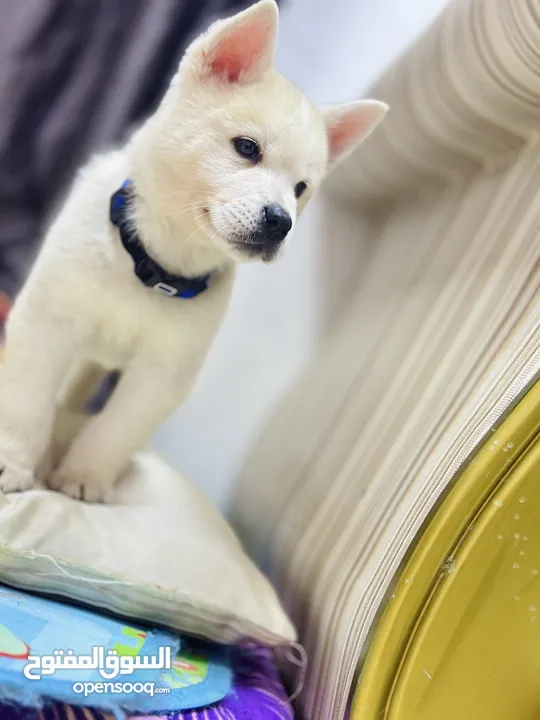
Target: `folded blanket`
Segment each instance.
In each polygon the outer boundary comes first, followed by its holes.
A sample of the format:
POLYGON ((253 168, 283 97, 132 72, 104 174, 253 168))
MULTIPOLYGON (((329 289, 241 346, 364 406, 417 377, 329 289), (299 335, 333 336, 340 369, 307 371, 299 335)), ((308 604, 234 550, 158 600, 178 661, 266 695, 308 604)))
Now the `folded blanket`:
MULTIPOLYGON (((155 716, 150 720, 161 718, 169 720, 293 720, 293 713, 278 675, 271 650, 254 645, 236 648, 232 651, 233 689, 225 699, 214 705, 198 710, 155 716)), ((95 710, 55 703, 40 711, 0 705, 0 719, 5 720, 113 720, 112 716, 95 710)), ((148 716, 143 718, 139 715, 137 720, 149 720, 148 716)))

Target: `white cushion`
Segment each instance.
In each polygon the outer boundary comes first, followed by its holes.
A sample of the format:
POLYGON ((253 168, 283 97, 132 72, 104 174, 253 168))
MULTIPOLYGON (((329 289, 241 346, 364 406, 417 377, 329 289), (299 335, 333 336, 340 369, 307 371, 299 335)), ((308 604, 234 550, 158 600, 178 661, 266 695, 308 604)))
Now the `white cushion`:
POLYGON ((118 485, 117 502, 113 505, 88 504, 45 489, 37 489, 18 494, 0 495, 0 581, 19 587, 75 599, 119 614, 226 643, 248 638, 271 644, 287 644, 295 639, 295 632, 269 583, 247 557, 234 533, 202 491, 156 456, 144 453, 137 456, 127 477, 118 485))

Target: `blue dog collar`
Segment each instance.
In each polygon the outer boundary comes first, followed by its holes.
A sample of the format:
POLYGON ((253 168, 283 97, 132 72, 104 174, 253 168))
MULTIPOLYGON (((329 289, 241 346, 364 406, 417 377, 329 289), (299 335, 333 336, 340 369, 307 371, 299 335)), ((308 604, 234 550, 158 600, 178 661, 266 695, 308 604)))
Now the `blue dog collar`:
POLYGON ((118 229, 123 246, 133 259, 135 274, 144 285, 167 296, 188 299, 195 297, 207 289, 210 275, 189 278, 169 273, 147 254, 129 218, 128 210, 130 201, 133 195, 132 190, 132 182, 128 179, 123 183, 122 187, 112 195, 110 205, 110 220, 118 229))

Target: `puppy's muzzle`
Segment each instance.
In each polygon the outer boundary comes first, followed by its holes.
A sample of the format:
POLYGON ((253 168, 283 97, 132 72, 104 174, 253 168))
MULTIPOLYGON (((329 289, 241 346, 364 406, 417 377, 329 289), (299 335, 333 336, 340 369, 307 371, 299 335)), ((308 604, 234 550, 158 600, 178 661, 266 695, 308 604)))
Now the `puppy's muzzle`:
POLYGON ((258 257, 268 263, 276 257, 284 240, 291 229, 293 224, 290 215, 281 207, 277 205, 267 205, 262 208, 258 221, 249 232, 245 233, 230 241, 236 248, 253 258, 258 257))

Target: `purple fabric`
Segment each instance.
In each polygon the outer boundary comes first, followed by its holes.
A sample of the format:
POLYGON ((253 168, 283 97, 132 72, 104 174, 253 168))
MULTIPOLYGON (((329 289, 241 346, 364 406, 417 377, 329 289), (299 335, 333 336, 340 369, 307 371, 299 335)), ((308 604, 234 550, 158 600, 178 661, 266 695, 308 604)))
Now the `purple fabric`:
MULTIPOLYGON (((203 709, 173 713, 157 716, 136 716, 138 720, 205 720, 293 720, 293 713, 278 674, 271 649, 253 645, 233 650, 232 659, 234 679, 232 692, 221 702, 203 709)), ((0 705, 0 720, 112 720, 112 716, 85 708, 69 707, 56 703, 40 711, 28 710, 0 705)))

